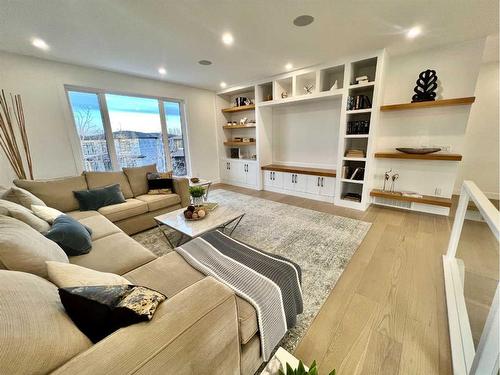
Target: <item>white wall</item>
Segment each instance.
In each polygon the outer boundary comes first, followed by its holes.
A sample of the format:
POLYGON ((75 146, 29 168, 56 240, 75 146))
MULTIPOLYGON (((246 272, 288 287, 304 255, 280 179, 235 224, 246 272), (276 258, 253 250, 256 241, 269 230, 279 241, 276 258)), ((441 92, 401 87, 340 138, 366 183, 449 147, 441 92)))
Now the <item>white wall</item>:
POLYGON ((476 101, 472 107, 467 127, 463 149, 464 159, 459 168, 459 172, 455 185, 455 193, 459 193, 461 185, 464 180, 473 180, 483 192, 490 198, 499 199, 499 185, 500 181, 499 170, 499 147, 500 143, 499 134, 499 69, 498 54, 495 61, 486 62, 481 65, 475 93, 476 101))
POLYGON ((340 122, 341 100, 327 100, 313 103, 298 103, 288 106, 277 107, 273 109, 272 131, 273 147, 273 162, 284 164, 288 163, 301 166, 311 166, 329 168, 335 168, 338 150, 338 137, 340 122))
MULTIPOLYGON (((427 69, 436 69, 439 81, 438 98, 452 98, 474 96, 484 43, 484 40, 477 40, 434 49, 424 50, 409 54, 389 57, 385 75, 383 104, 410 103, 417 77, 420 72, 427 69)), ((471 106, 458 106, 388 112, 381 112, 377 133, 375 151, 393 150, 397 147, 416 147, 425 146, 450 147, 451 152, 464 154, 464 142, 471 106)), ((392 169, 398 172, 400 177, 396 184, 396 190, 408 190, 430 195, 436 195, 436 189, 441 189, 441 196, 451 196, 460 162, 422 161, 410 161, 394 159, 376 159, 376 171, 374 187, 382 187, 384 170, 392 169)))
MULTIPOLYGON (((35 178, 48 178, 73 175, 81 172, 81 161, 76 158, 78 145, 64 88, 65 84, 110 90, 127 93, 149 95, 181 99, 185 100, 189 148, 191 158, 192 174, 214 180, 219 178, 215 124, 215 94, 210 91, 180 85, 101 70, 54 62, 8 53, 0 52, 0 86, 8 92, 21 94, 23 100, 27 130, 32 151, 35 178)), ((0 184, 10 184, 14 176, 4 156, 0 153, 0 184)))

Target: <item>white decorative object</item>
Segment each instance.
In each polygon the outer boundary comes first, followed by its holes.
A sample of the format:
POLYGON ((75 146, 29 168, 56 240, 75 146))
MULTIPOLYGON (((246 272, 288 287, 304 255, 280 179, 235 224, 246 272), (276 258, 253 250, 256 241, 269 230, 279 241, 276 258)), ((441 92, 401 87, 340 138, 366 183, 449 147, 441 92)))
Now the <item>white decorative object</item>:
POLYGON ((240 120, 240 125, 245 125, 247 123, 248 119, 246 117, 241 119, 240 120))
POLYGON ((338 82, 339 81, 335 80, 334 84, 331 86, 330 91, 338 89, 338 82))
POLYGON ((363 83, 367 83, 368 81, 368 76, 364 75, 366 76, 360 76, 355 78, 355 80, 357 83, 358 84, 363 83))
POLYGON ((314 88, 314 84, 308 84, 304 86, 305 94, 312 94, 314 88))
MULTIPOLYGON (((259 375, 277 375, 279 372, 280 367, 282 371, 285 372, 287 362, 293 369, 297 369, 300 361, 283 348, 279 347, 272 358, 268 363, 264 370, 259 375), (272 372, 276 367, 276 360, 278 364, 277 372, 272 372)), ((305 370, 307 371, 310 369, 304 365, 305 370)))

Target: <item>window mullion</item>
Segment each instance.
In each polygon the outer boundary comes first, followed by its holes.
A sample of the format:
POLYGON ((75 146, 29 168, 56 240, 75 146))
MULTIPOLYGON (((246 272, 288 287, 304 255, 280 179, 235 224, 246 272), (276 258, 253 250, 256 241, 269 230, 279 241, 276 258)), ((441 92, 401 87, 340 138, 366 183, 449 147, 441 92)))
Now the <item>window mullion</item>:
POLYGON ((105 131, 106 140, 113 170, 120 170, 120 165, 118 161, 112 130, 109 114, 105 97, 105 94, 101 93, 98 93, 99 105, 100 105, 102 120, 104 125, 105 131))
POLYGON ((163 100, 158 100, 160 117, 162 133, 164 153, 166 160, 166 171, 172 171, 173 169, 172 156, 171 158, 169 143, 167 123, 163 100))

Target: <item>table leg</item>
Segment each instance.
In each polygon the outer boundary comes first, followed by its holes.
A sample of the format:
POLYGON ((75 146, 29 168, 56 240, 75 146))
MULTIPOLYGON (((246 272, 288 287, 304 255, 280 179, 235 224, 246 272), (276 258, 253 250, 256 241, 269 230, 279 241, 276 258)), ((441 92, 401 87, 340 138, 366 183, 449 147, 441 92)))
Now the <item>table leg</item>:
POLYGON ((243 214, 238 217, 226 223, 220 227, 222 230, 224 232, 226 228, 232 224, 232 223, 236 222, 232 227, 230 231, 229 236, 231 236, 236 228, 238 226, 245 214, 243 214))

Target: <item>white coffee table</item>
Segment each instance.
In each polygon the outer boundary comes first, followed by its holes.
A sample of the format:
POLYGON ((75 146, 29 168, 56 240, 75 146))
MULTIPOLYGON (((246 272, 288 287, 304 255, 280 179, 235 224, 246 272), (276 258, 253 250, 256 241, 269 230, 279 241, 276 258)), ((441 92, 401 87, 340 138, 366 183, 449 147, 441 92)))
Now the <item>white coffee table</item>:
POLYGON ((245 213, 223 205, 218 205, 215 209, 209 212, 205 218, 201 220, 191 221, 185 219, 184 216, 185 207, 159 216, 154 218, 159 228, 162 232, 170 245, 173 248, 203 234, 216 229, 229 230, 229 235, 231 235, 242 219, 245 213), (167 233, 168 228, 172 229, 181 234, 175 245, 172 242, 167 233))

